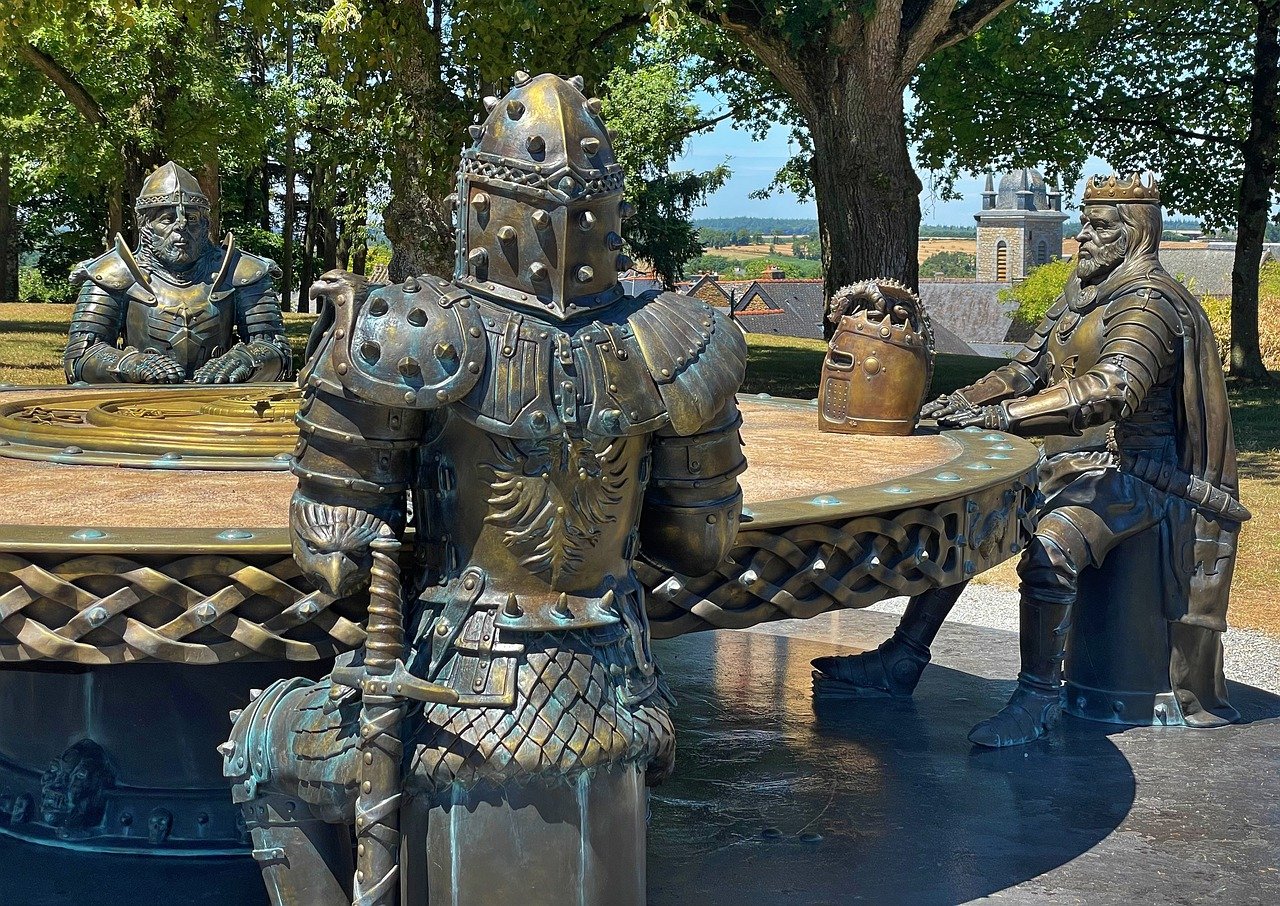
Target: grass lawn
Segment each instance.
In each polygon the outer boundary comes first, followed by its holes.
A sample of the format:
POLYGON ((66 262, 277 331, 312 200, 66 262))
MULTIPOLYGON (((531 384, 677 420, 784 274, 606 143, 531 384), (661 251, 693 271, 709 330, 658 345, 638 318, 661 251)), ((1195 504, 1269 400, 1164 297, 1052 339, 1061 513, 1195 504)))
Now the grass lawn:
MULTIPOLYGON (((1231 389, 1234 424, 1240 455, 1242 497, 1255 516, 1243 529, 1234 583, 1231 616, 1232 624, 1280 634, 1280 506, 1280 387, 1231 389)), ((0 304, 0 382, 23 385, 64 383, 61 361, 71 305, 0 304)), ((815 397, 825 345, 821 341, 754 335, 749 340, 749 361, 743 391, 809 399, 815 397)), ((939 356, 935 371, 932 395, 966 385, 987 372, 998 361, 972 356, 939 356)), ((312 316, 286 314, 286 323, 296 359, 304 346, 312 316)), ((1011 584, 1016 582, 1011 561, 983 575, 979 580, 1011 584)))

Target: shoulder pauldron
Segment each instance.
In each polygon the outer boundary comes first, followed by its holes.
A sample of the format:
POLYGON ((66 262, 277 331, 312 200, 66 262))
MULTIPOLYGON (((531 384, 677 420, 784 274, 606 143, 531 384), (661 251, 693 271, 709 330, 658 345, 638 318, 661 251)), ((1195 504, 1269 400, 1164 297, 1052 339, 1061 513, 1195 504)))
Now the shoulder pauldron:
POLYGON ((379 288, 362 301, 349 294, 336 298, 332 336, 328 346, 328 375, 352 393, 369 403, 400 408, 434 409, 463 397, 476 383, 485 364, 487 351, 475 301, 464 291, 434 277, 425 276, 405 283, 379 288))

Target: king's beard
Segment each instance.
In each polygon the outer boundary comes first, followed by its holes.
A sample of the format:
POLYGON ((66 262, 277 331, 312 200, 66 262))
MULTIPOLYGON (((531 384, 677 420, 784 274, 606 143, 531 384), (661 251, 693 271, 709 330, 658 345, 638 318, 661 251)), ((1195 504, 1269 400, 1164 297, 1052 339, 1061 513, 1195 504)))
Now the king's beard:
POLYGON ((173 234, 163 238, 150 229, 144 227, 144 240, 142 245, 153 265, 171 274, 178 275, 186 275, 205 253, 208 244, 190 235, 183 237, 185 241, 181 244, 173 242, 177 237, 173 234))
POLYGON ((1091 285, 1101 282, 1123 262, 1127 254, 1127 237, 1122 236, 1111 243, 1099 246, 1087 257, 1081 256, 1078 261, 1077 274, 1082 285, 1091 285))

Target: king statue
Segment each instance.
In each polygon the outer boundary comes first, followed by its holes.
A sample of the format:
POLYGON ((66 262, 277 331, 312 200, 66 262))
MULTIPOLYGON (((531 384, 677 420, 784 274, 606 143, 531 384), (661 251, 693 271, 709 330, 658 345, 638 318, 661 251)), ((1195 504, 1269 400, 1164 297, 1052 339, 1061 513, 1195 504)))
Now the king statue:
POLYGON ((626 296, 617 274, 632 264, 622 251, 623 181, 597 101, 581 94, 582 79, 519 73, 508 95, 485 100, 488 113, 462 155, 456 211, 457 261, 451 280, 425 274, 369 292, 331 271, 311 291, 326 302, 305 368, 291 521, 296 560, 325 594, 309 608, 370 585, 367 636, 361 651, 319 682, 291 679, 254 694, 221 750, 276 904, 403 903, 643 904, 646 789, 670 772, 675 748, 666 690, 650 649, 644 592, 631 567, 638 554, 678 574, 706 574, 725 558, 736 535, 742 498, 737 476, 745 469, 735 395, 744 374, 746 346, 739 328, 704 302, 671 292, 626 296), (412 554, 398 553, 407 525, 413 528, 412 554))
POLYGON ((281 274, 274 262, 239 250, 230 234, 220 247, 210 240, 210 203, 192 174, 170 161, 146 178, 135 206, 139 239, 135 254, 118 234, 114 249, 75 268, 71 280, 82 283, 64 356, 64 366, 69 383, 235 383, 280 380, 291 376, 291 354, 285 335, 279 299, 272 282, 281 274))
MULTIPOLYGON (((1150 569, 1154 578, 1124 605, 1149 608, 1169 631, 1149 648, 1166 659, 1167 684, 1184 724, 1195 727, 1222 726, 1239 720, 1224 685, 1222 641, 1239 528, 1249 514, 1239 501, 1234 439, 1222 367, 1212 331, 1199 303, 1157 260, 1162 223, 1157 185, 1135 176, 1092 178, 1083 197, 1077 268, 1027 345, 1011 361, 970 386, 928 404, 921 414, 945 427, 979 427, 1044 439, 1034 507, 1034 536, 1019 561, 1021 673, 1008 706, 972 729, 971 742, 992 747, 1024 744, 1044 736, 1059 721, 1064 648, 1073 611, 1079 602, 1083 572, 1099 569, 1118 546, 1146 531, 1158 535, 1158 564, 1120 563, 1118 570, 1150 569)), ((893 637, 873 652, 815 660, 816 691, 910 694, 929 659, 929 645, 955 601, 955 594, 914 599, 893 637)), ((1111 649, 1126 642, 1108 639, 1111 649)))

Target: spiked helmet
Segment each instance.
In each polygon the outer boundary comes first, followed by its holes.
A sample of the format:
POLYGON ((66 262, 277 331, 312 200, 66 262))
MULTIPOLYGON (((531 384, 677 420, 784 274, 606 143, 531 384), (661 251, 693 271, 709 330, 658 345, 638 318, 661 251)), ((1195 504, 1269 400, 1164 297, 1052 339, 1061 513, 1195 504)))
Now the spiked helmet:
POLYGON ((471 128, 472 144, 463 151, 459 175, 456 282, 476 293, 564 320, 607 306, 624 294, 617 274, 631 264, 622 254, 621 223, 630 208, 622 199, 623 177, 602 119, 600 101, 583 95, 581 78, 566 80, 549 73, 533 77, 518 72, 512 89, 502 98, 486 97, 487 118, 471 128))

